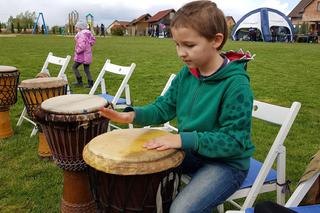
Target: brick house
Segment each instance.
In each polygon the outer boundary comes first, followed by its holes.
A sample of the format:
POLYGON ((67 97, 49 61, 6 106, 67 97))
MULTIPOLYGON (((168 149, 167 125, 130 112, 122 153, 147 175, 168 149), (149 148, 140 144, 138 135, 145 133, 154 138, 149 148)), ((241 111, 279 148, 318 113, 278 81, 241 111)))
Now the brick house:
POLYGON ((160 11, 154 15, 148 20, 149 26, 148 33, 153 36, 158 37, 163 37, 167 36, 170 37, 170 22, 173 17, 175 13, 175 10, 173 9, 170 9, 166 10, 160 11))
POLYGON ((301 0, 295 8, 288 15, 291 19, 292 24, 296 27, 300 28, 302 24, 306 24, 307 25, 307 29, 309 33, 320 33, 320 0, 301 0))
POLYGON ((147 13, 130 22, 128 26, 128 34, 132 36, 144 36, 148 35, 148 27, 149 23, 147 21, 151 16, 151 15, 147 13))
POLYGON ((234 26, 236 22, 235 21, 232 16, 226 16, 226 20, 228 28, 230 28, 234 26))
POLYGON ((111 33, 112 29, 119 28, 123 29, 125 31, 125 35, 128 35, 128 30, 127 28, 130 22, 126 21, 120 21, 116 20, 110 24, 106 29, 107 34, 111 35, 111 33))

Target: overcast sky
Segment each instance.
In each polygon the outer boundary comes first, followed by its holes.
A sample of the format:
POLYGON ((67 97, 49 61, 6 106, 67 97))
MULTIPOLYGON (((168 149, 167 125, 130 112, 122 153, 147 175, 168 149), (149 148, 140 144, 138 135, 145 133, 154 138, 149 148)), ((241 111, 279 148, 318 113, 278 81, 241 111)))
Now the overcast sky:
MULTIPOLYGON (((0 0, 0 22, 6 22, 10 16, 14 17, 18 14, 27 10, 31 12, 35 11, 36 13, 43 12, 45 21, 48 26, 60 25, 64 25, 67 23, 68 15, 72 10, 77 10, 81 19, 85 19, 85 16, 90 12, 94 17, 94 23, 95 25, 103 23, 107 26, 115 20, 126 21, 130 21, 146 13, 153 15, 160 10, 173 9, 177 10, 184 4, 191 0, 0 0)), ((238 20, 249 11, 262 7, 268 7, 276 9, 282 12, 286 15, 298 4, 300 0, 219 0, 215 0, 219 8, 223 10, 226 16, 233 16, 236 22, 238 20)))

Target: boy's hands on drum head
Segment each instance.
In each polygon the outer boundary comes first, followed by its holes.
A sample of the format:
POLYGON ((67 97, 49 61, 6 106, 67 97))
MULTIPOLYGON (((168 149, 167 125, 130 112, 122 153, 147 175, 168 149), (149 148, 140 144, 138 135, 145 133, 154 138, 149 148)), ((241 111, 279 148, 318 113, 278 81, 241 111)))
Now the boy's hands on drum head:
POLYGON ((169 149, 174 148, 181 148, 181 139, 179 134, 168 134, 151 140, 147 143, 142 146, 148 149, 155 149, 160 151, 169 149))
POLYGON ((118 112, 112 109, 102 107, 100 108, 99 109, 99 114, 104 117, 116 122, 121 123, 132 123, 134 119, 135 115, 135 113, 134 111, 128 112, 118 112))

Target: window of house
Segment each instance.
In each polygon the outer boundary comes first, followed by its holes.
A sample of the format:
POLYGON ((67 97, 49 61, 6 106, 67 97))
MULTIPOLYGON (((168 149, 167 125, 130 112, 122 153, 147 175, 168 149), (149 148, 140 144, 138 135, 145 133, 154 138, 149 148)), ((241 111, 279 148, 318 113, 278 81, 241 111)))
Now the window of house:
POLYGON ((320 12, 320 1, 318 1, 317 4, 317 11, 320 12))

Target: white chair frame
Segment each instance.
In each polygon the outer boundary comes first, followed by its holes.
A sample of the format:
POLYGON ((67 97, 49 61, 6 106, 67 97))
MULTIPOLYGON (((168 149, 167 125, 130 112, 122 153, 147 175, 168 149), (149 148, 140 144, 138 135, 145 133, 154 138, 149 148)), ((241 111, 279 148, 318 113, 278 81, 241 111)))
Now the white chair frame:
MULTIPOLYGON (((49 52, 49 53, 43 66, 41 70, 41 72, 50 74, 48 69, 48 65, 50 64, 54 64, 60 66, 61 66, 61 68, 59 72, 57 77, 61 77, 62 78, 66 81, 68 82, 67 76, 66 76, 65 72, 71 58, 70 54, 69 56, 68 54, 65 58, 54 56, 52 52, 49 52)), ((23 120, 25 120, 34 125, 34 127, 31 133, 30 137, 36 135, 37 131, 38 131, 36 123, 30 119, 27 115, 27 111, 25 106, 16 125, 16 126, 20 126, 22 124, 23 120)), ((67 89, 67 94, 71 94, 69 85, 68 84, 67 89)))
MULTIPOLYGON (((256 178, 252 186, 247 188, 240 189, 226 200, 241 210, 252 207, 258 195, 258 194, 273 191, 277 191, 277 203, 281 205, 285 205, 285 193, 281 191, 284 188, 276 183, 282 184, 285 183, 286 157, 286 149, 284 145, 284 142, 301 106, 300 102, 293 102, 290 108, 283 107, 254 100, 252 117, 271 123, 279 125, 280 129, 268 153, 256 178), (277 174, 277 178, 276 182, 265 182, 268 173, 270 172, 275 161, 277 162, 277 166, 276 170, 277 174), (233 200, 240 198, 246 198, 242 206, 233 200)), ((188 176, 183 174, 182 179, 183 182, 187 183, 192 179, 188 176)), ((217 207, 219 212, 224 212, 223 203, 217 207)))
MULTIPOLYGON (((170 124, 169 120, 168 122, 164 123, 163 126, 155 127, 147 126, 143 128, 147 128, 158 129, 163 130, 171 132, 171 131, 176 132, 178 132, 178 129, 170 124)), ((176 75, 175 74, 171 74, 167 82, 166 83, 166 84, 161 93, 160 96, 163 96, 169 88, 171 85, 172 80, 174 79, 176 75)))
MULTIPOLYGON (((309 190, 312 186, 316 180, 320 175, 320 172, 316 172, 311 178, 304 182, 300 183, 293 193, 290 197, 288 201, 286 202, 285 207, 289 208, 290 207, 297 207, 300 203, 309 190)), ((230 210, 225 213, 245 213, 245 210, 230 210)))
MULTIPOLYGON (((132 104, 130 93, 130 88, 128 82, 137 64, 133 63, 132 62, 130 66, 122 66, 114 64, 112 64, 110 59, 107 59, 96 80, 94 84, 89 93, 89 95, 94 95, 100 84, 101 90, 101 94, 107 94, 105 79, 105 75, 107 71, 114 74, 121 75, 124 77, 116 93, 113 97, 111 103, 113 105, 114 109, 123 109, 128 106, 131 106, 132 104), (117 104, 117 103, 124 91, 125 95, 125 99, 126 103, 124 104, 117 104)), ((108 124, 114 128, 120 128, 110 123, 108 124)), ((129 124, 129 127, 132 128, 132 124, 129 124)))

